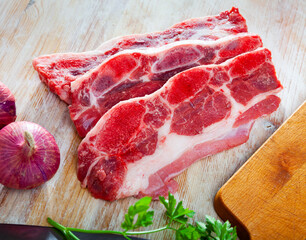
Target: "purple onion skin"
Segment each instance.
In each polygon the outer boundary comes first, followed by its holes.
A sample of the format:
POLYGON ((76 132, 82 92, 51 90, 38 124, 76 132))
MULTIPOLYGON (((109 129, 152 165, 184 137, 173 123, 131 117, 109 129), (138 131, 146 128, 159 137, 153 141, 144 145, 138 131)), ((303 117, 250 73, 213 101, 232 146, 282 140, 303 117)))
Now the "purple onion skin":
POLYGON ((31 122, 22 121, 20 122, 15 122, 11 123, 2 129, 0 131, 0 183, 10 188, 21 189, 29 189, 34 188, 42 184, 52 178, 58 169, 60 164, 60 152, 53 136, 45 129, 39 125, 31 122), (33 136, 33 141, 29 143, 25 137, 25 133, 26 132, 31 134, 26 134, 28 136, 33 136), (35 148, 32 147, 34 142, 35 148))
POLYGON ((13 95, 9 89, 2 83, 0 81, 0 129, 7 125, 8 124, 15 121, 16 119, 16 112, 15 99, 13 95))

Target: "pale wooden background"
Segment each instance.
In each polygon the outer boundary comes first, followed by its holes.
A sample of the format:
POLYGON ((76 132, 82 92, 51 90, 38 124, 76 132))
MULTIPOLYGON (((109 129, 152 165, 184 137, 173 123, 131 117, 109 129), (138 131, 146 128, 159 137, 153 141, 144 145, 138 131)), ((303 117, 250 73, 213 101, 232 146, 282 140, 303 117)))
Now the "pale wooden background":
MULTIPOLYGON (((48 53, 93 50, 106 40, 121 35, 159 31, 188 18, 215 15, 234 6, 239 7, 241 13, 246 19, 250 32, 259 34, 262 38, 265 46, 271 50, 277 74, 284 87, 280 95, 282 102, 278 111, 270 116, 257 121, 251 133, 250 141, 241 146, 205 159, 195 164, 177 178, 181 188, 175 196, 184 201, 186 206, 197 211, 195 219, 203 220, 205 213, 217 217, 213 207, 213 200, 217 191, 225 182, 306 98, 305 67, 304 63, 305 51, 305 23, 306 1, 245 0, 237 1, 216 0, 216 1, 167 0, 153 1, 120 0, 98 1, 49 0, 41 1, 35 0, 23 1, 0 0, 0 81, 4 82, 15 95, 18 115, 17 120, 32 121, 42 125, 54 135, 61 152, 61 165, 55 176, 48 183, 33 190, 22 191, 9 189, 0 184, 0 222, 47 225, 46 216, 52 217, 66 226, 94 229, 119 229, 128 206, 136 201, 133 197, 111 203, 92 198, 87 190, 82 189, 76 177, 77 149, 80 140, 70 119, 66 104, 49 91, 40 81, 31 64, 31 60, 37 56, 48 53)), ((164 221, 159 203, 155 202, 152 206, 156 213, 156 221, 153 227, 163 225, 164 221)), ((172 233, 150 235, 150 239, 169 239, 172 233)))

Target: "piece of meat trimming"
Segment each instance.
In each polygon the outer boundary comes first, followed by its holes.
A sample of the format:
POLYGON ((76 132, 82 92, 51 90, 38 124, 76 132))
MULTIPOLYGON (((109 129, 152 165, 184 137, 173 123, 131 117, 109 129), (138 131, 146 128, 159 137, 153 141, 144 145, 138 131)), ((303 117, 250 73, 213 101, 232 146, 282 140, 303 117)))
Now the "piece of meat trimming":
POLYGON ((191 39, 204 40, 216 40, 226 36, 248 31, 245 20, 240 14, 237 8, 232 8, 231 10, 222 12, 218 15, 186 20, 173 26, 165 31, 143 34, 132 35, 115 38, 105 42, 99 47, 95 51, 91 51, 79 53, 61 53, 39 56, 33 60, 33 67, 38 73, 40 78, 49 88, 53 92, 59 96, 66 103, 70 104, 70 84, 82 75, 101 64, 106 58, 126 49, 137 49, 149 47, 157 47, 178 41, 191 39))
POLYGON ((72 103, 69 107, 71 119, 72 119, 80 136, 83 137, 92 129, 100 118, 112 107, 119 102, 131 98, 144 96, 153 92, 160 88, 171 77, 180 72, 193 67, 201 65, 216 64, 223 62, 242 53, 254 50, 262 46, 262 42, 259 36, 252 34, 242 33, 236 35, 230 36, 214 41, 189 40, 181 41, 163 46, 158 48, 149 48, 138 50, 125 50, 107 59, 98 67, 78 79, 71 84, 71 95, 72 103))
POLYGON ((271 61, 271 52, 267 49, 261 48, 254 51, 242 54, 223 63, 218 65, 199 66, 180 73, 171 78, 163 87, 150 95, 121 102, 116 105, 105 114, 83 140, 78 149, 78 179, 82 182, 82 186, 87 187, 94 197, 109 200, 113 200, 130 196, 140 197, 146 195, 151 196, 155 198, 160 195, 166 195, 168 191, 175 193, 179 187, 173 178, 183 171, 194 162, 206 156, 240 145, 248 140, 250 131, 255 120, 259 117, 273 112, 278 108, 280 100, 275 94, 280 91, 282 87, 276 76, 274 67, 271 61))

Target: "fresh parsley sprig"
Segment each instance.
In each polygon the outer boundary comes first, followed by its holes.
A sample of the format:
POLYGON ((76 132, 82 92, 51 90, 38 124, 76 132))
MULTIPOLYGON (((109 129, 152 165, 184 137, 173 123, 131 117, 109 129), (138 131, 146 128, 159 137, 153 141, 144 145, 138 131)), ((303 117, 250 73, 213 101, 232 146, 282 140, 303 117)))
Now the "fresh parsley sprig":
POLYGON ((138 232, 133 230, 143 227, 146 227, 153 224, 154 211, 149 211, 151 201, 151 197, 145 197, 137 201, 134 205, 130 206, 121 225, 123 231, 101 230, 88 230, 66 227, 49 218, 47 220, 49 224, 61 231, 63 233, 67 240, 81 240, 71 232, 79 232, 103 234, 119 234, 130 240, 129 235, 140 235, 154 233, 166 230, 171 230, 176 232, 176 240, 233 240, 237 239, 236 227, 232 228, 230 224, 227 220, 224 224, 210 216, 205 216, 205 222, 196 221, 195 225, 188 221, 193 218, 195 211, 183 207, 182 200, 176 205, 177 201, 170 192, 167 200, 162 196, 158 198, 166 210, 165 214, 167 218, 166 226, 156 229, 138 232))
POLYGON ((145 227, 150 225, 153 224, 153 219, 154 211, 147 211, 150 207, 151 199, 150 197, 144 197, 133 205, 129 207, 128 212, 125 216, 125 220, 121 225, 122 228, 126 230, 124 232, 142 227, 145 227), (135 222, 135 218, 137 214, 137 219, 135 222))

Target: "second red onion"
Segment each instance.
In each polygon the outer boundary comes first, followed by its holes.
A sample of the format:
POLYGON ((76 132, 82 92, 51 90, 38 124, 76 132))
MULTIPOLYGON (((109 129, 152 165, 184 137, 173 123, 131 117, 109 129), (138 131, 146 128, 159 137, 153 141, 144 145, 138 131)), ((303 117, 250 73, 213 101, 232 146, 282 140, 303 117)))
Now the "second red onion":
POLYGON ((0 82, 0 129, 12 122, 15 121, 16 117, 16 112, 15 99, 13 95, 9 89, 4 84, 0 82))

